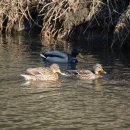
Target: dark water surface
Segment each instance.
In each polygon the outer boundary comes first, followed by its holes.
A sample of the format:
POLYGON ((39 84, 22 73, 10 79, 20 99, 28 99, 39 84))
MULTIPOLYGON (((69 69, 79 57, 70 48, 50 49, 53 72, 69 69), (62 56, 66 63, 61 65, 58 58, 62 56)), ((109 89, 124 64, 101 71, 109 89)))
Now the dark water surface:
MULTIPOLYGON (((8 37, 0 38, 0 130, 117 130, 130 130, 130 55, 124 55, 121 53, 109 50, 104 45, 98 48, 92 44, 86 43, 80 43, 80 44, 63 42, 62 44, 58 45, 57 44, 42 46, 39 38, 33 37, 29 38, 29 37, 18 36, 20 37, 10 38, 8 37), (67 51, 69 52, 74 46, 80 48, 83 57, 78 58, 79 62, 76 67, 77 68, 92 68, 92 65, 96 63, 102 63, 104 70, 109 73, 102 79, 95 81, 84 81, 69 79, 62 79, 62 81, 54 82, 42 82, 36 83, 36 82, 29 84, 19 75, 28 68, 32 67, 47 66, 48 64, 44 63, 39 56, 40 52, 45 51, 49 49, 55 49, 67 51)), ((65 65, 61 65, 61 67, 64 71, 67 68, 74 68, 76 66, 65 65)))

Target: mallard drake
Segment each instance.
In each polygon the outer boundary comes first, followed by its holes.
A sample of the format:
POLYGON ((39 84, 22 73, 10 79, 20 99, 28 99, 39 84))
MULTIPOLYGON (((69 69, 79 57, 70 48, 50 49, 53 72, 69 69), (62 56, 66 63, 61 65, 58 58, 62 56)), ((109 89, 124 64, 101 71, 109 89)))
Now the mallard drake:
POLYGON ((76 58, 76 57, 79 53, 79 50, 77 49, 73 49, 71 52, 71 54, 65 52, 54 50, 51 51, 51 50, 44 53, 41 53, 40 56, 45 60, 50 62, 61 63, 77 63, 78 61, 76 58))
POLYGON ((41 81, 50 80, 55 81, 53 80, 58 80, 59 78, 57 73, 59 73, 63 75, 65 75, 65 74, 61 72, 59 65, 55 64, 53 64, 49 67, 44 67, 32 68, 28 68, 24 74, 21 74, 21 76, 25 78, 25 80, 41 81))
POLYGON ((102 64, 95 64, 93 67, 94 71, 95 72, 93 72, 89 70, 81 69, 83 70, 68 70, 66 71, 69 77, 70 76, 71 76, 75 78, 81 79, 85 79, 86 81, 86 79, 91 80, 97 79, 103 77, 103 74, 107 74, 106 73, 103 69, 101 65, 102 64))

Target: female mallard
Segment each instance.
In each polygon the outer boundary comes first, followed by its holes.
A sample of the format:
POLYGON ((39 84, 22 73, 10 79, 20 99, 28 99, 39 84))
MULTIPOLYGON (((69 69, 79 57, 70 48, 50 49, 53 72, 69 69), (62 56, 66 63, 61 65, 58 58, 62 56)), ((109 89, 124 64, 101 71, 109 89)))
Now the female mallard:
POLYGON ((85 69, 79 70, 67 70, 67 74, 70 76, 80 79, 85 79, 92 80, 97 79, 103 77, 102 73, 103 74, 106 74, 106 72, 105 72, 100 64, 97 64, 93 66, 94 72, 94 73, 89 70, 83 70, 85 69))
POLYGON ((61 63, 77 63, 78 62, 76 58, 76 57, 79 53, 79 50, 77 49, 73 49, 71 52, 71 54, 69 54, 65 52, 55 50, 53 51, 48 51, 44 53, 41 53, 40 56, 45 60, 50 62, 61 63))
POLYGON ((53 64, 49 67, 45 67, 47 68, 42 67, 34 68, 28 68, 24 74, 22 74, 20 75, 26 79, 24 80, 29 80, 38 81, 42 80, 40 81, 54 80, 52 81, 60 79, 59 78, 57 73, 59 73, 63 75, 65 75, 65 74, 61 72, 60 68, 57 64, 53 64))

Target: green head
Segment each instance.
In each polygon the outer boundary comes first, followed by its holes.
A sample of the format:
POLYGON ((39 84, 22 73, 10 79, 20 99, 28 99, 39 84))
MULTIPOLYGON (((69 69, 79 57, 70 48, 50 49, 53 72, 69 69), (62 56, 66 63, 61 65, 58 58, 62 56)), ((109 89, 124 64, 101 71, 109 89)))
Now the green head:
POLYGON ((79 49, 74 48, 71 52, 72 57, 76 57, 79 53, 79 49))

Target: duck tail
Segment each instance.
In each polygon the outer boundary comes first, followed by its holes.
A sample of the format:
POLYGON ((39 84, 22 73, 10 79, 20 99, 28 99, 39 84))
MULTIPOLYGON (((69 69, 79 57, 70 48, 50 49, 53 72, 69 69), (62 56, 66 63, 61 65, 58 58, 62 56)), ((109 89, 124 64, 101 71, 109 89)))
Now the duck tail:
POLYGON ((31 80, 31 79, 30 75, 25 74, 21 74, 22 78, 23 76, 25 80, 31 80))
POLYGON ((42 54, 41 52, 40 56, 45 59, 46 59, 46 57, 43 52, 42 54))

